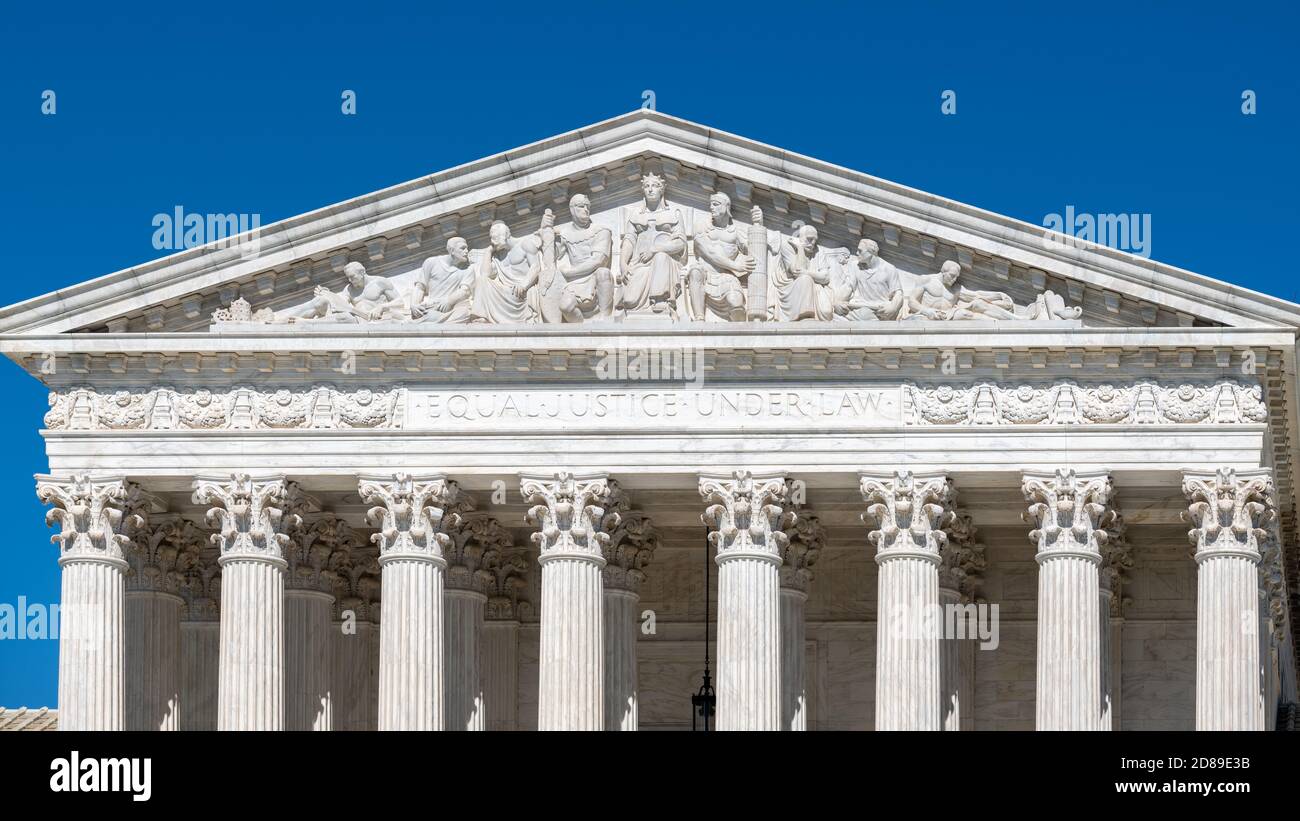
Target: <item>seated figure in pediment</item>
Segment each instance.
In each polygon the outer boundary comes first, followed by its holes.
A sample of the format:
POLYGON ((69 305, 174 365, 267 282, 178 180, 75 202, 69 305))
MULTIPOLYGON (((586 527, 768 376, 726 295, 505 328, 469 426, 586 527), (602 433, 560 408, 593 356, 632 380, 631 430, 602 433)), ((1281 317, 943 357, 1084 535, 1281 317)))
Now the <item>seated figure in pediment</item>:
POLYGON ((620 304, 628 313, 649 312, 675 314, 674 302, 677 297, 681 272, 687 257, 687 240, 683 218, 679 209, 670 205, 665 198, 665 184, 661 177, 653 173, 642 176, 643 202, 629 215, 621 246, 621 272, 618 284, 622 287, 620 304))
POLYGON ((394 283, 389 278, 369 275, 362 264, 354 261, 343 267, 348 283, 341 291, 334 292, 317 285, 312 299, 304 304, 277 312, 270 321, 278 323, 323 322, 356 323, 410 320, 410 311, 394 283))
MULTIPOLYGON (((505 222, 497 221, 489 229, 489 247, 483 250, 476 275, 470 321, 500 324, 526 324, 539 322, 538 294, 536 287, 539 282, 543 241, 540 231, 521 238, 514 238, 505 222)), ((542 230, 550 229, 552 216, 549 210, 542 217, 542 230)))
POLYGON ((857 256, 851 260, 837 290, 835 310, 837 315, 849 321, 876 321, 897 319, 904 308, 905 295, 898 270, 879 256, 878 244, 873 240, 864 238, 859 242, 857 256))
MULTIPOLYGON (((743 278, 747 278, 757 265, 756 257, 749 252, 747 227, 735 223, 730 216, 731 201, 727 193, 717 192, 710 196, 710 221, 696 230, 694 241, 695 260, 687 272, 689 308, 693 320, 704 320, 708 310, 730 321, 744 321, 746 317, 746 293, 743 278)), ((751 210, 753 225, 762 225, 762 211, 755 205, 751 210)), ((758 253, 768 253, 765 246, 758 253)))
POLYGON ((613 239, 611 229, 592 223, 590 198, 579 192, 570 199, 571 222, 554 231, 555 252, 554 263, 554 279, 544 287, 540 296, 544 321, 580 323, 585 319, 611 320, 613 315, 614 284, 611 269, 613 239))
POLYGON ((849 255, 846 249, 829 249, 819 244, 817 228, 807 224, 799 226, 792 237, 783 237, 780 244, 779 260, 771 278, 778 294, 779 320, 794 321, 808 319, 828 322, 834 319, 838 292, 842 293, 847 276, 849 255))
POLYGON ((470 251, 466 240, 458 236, 447 240, 445 256, 431 257, 425 260, 413 287, 410 313, 416 322, 434 324, 454 324, 468 322, 475 281, 475 271, 470 258, 470 251))

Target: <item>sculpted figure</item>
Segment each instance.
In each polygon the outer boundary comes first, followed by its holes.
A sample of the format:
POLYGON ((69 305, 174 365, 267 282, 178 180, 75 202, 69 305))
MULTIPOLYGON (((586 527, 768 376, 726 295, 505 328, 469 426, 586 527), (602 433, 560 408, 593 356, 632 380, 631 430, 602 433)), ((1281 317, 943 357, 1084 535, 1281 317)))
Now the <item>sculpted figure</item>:
POLYGON ((1034 304, 1024 307, 1017 306, 1016 311, 1017 316, 1024 319, 1048 321, 1061 319, 1068 320, 1080 318, 1082 311, 1081 307, 1070 307, 1066 306, 1062 297, 1050 290, 1046 290, 1038 296, 1034 304))
POLYGON ((595 318, 603 321, 613 319, 614 283, 610 268, 612 259, 612 233, 609 228, 593 225, 590 214, 590 199, 580 192, 572 197, 569 204, 572 221, 554 232, 553 260, 547 259, 543 261, 543 279, 540 298, 543 321, 579 323, 585 318, 595 318))
POLYGON ((939 273, 918 277, 918 284, 907 296, 906 306, 908 315, 939 320, 982 319, 1017 319, 1015 304, 1009 296, 1001 292, 979 291, 958 287, 956 291, 951 290, 960 274, 960 265, 954 261, 947 261, 942 265, 939 273))
MULTIPOLYGON (((514 238, 505 222, 497 221, 489 229, 490 246, 483 252, 476 276, 471 320, 500 324, 520 324, 537 322, 539 318, 537 293, 534 288, 539 282, 543 241, 540 231, 521 238, 514 238)), ((548 208, 542 219, 542 230, 551 228, 552 215, 548 208)))
MULTIPOLYGON (((748 228, 735 224, 730 215, 731 200, 727 194, 719 192, 710 196, 710 222, 696 231, 694 242, 696 260, 687 273, 689 305, 692 318, 703 321, 708 309, 731 321, 744 321, 746 317, 746 289, 742 280, 756 267, 756 258, 748 252, 748 228)), ((754 225, 762 225, 762 211, 755 205, 750 211, 754 225)), ((764 247, 758 253, 767 253, 764 247)))
POLYGON ((780 257, 772 278, 777 290, 782 319, 786 321, 809 319, 828 321, 835 317, 836 289, 842 290, 843 267, 847 260, 847 252, 842 249, 827 249, 819 245, 817 229, 810 225, 800 225, 792 238, 783 238, 780 247, 780 257))
POLYGON ((349 283, 340 291, 334 293, 319 285, 315 290, 313 299, 304 305, 286 309, 276 314, 273 321, 284 322, 321 321, 355 323, 388 320, 401 320, 411 318, 406 304, 390 278, 367 275, 364 265, 358 262, 350 262, 343 269, 349 283))
POLYGON ((467 241, 460 237, 452 237, 446 244, 447 255, 429 258, 424 261, 420 274, 413 287, 411 314, 416 321, 424 323, 447 324, 468 322, 470 318, 470 308, 476 273, 470 263, 470 253, 467 241))
POLYGON ((837 314, 851 321, 893 320, 898 318, 905 302, 905 296, 898 271, 892 264, 880 258, 878 244, 872 239, 862 239, 858 245, 858 254, 850 263, 837 295, 835 310, 837 314))
POLYGON ((674 313, 672 302, 675 298, 680 274, 687 256, 687 240, 680 210, 666 203, 664 180, 653 173, 642 176, 643 203, 628 217, 628 229, 623 236, 621 252, 622 269, 619 283, 622 287, 621 305, 630 312, 647 310, 674 313))

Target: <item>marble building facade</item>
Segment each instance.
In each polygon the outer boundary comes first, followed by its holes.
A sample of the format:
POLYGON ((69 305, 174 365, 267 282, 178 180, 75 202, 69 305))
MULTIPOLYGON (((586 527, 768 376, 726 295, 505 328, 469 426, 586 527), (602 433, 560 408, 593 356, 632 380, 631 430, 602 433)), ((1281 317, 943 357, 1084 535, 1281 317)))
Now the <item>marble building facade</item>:
POLYGON ((1268 729, 1296 695, 1296 353, 1297 305, 1110 249, 1062 241, 1042 229, 651 111, 640 111, 272 225, 225 247, 202 246, 0 310, 0 348, 51 391, 42 431, 50 464, 35 485, 49 512, 62 579, 58 722, 62 729, 233 730, 620 730, 689 728, 709 640, 720 730, 1268 729), (958 637, 934 626, 935 613, 978 612, 993 635, 958 637))

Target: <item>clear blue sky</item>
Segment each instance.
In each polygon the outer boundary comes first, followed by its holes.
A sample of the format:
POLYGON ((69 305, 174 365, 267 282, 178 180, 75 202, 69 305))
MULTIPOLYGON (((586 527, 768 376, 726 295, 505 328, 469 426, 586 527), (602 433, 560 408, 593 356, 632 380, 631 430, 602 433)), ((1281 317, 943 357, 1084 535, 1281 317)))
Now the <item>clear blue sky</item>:
MULTIPOLYGON (((1077 211, 1152 214, 1152 257, 1244 286, 1296 300, 1297 148, 1297 15, 1295 3, 799 3, 535 2, 333 3, 184 4, 10 4, 0 18, 0 154, 7 291, 0 303, 11 303, 153 258, 151 218, 180 204, 189 212, 259 213, 264 224, 639 108, 643 89, 654 89, 661 111, 1035 223, 1071 204, 1077 211), (341 90, 358 92, 357 116, 340 114, 341 90), (957 91, 957 115, 940 114, 943 90, 957 91), (1245 88, 1257 92, 1258 114, 1240 113, 1245 88), (44 89, 57 92, 57 114, 40 112, 44 89)), ((46 391, 6 360, 0 364, 0 430, 8 431, 0 487, 6 532, 0 554, 0 603, 57 601, 60 574, 30 476, 47 468, 39 429, 46 391)), ((0 640, 0 706, 55 704, 56 643, 0 640)))

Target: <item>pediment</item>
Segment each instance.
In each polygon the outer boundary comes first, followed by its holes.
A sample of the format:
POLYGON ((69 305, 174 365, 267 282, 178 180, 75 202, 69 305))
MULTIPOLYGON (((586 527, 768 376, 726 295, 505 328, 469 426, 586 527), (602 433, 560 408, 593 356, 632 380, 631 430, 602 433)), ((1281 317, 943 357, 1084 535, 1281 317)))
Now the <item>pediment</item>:
POLYGON ((906 287, 950 261, 959 264, 961 287, 1004 294, 1017 306, 1030 306, 1049 290, 1082 313, 1073 324, 1099 328, 1300 326, 1300 308, 1290 303, 1108 248, 1050 241, 1043 229, 654 112, 638 112, 261 228, 254 241, 194 248, 0 310, 0 334, 208 332, 214 315, 242 299, 253 312, 282 311, 310 300, 317 287, 336 291, 345 286, 344 267, 359 261, 370 275, 389 278, 407 293, 427 258, 445 254, 447 239, 460 235, 476 252, 489 246, 489 226, 502 220, 517 238, 536 231, 547 208, 565 224, 570 196, 582 192, 590 197, 594 224, 610 227, 617 250, 629 211, 641 204, 641 175, 652 172, 664 178, 668 203, 681 210, 689 233, 708 221, 709 194, 727 193, 735 221, 748 225, 751 206, 761 207, 772 253, 799 222, 817 228, 820 246, 852 253, 862 238, 875 240, 881 258, 896 267, 906 287))

